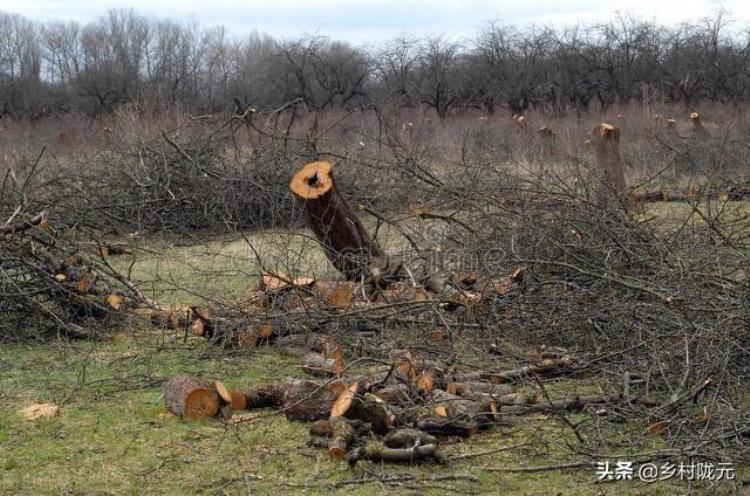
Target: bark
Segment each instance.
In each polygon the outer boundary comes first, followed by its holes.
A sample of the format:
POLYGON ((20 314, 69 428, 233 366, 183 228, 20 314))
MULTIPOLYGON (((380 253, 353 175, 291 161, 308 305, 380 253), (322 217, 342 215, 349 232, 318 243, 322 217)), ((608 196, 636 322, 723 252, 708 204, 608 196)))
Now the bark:
POLYGON ((496 373, 485 374, 482 379, 489 379, 491 383, 500 384, 522 380, 536 374, 541 375, 550 375, 572 366, 572 361, 566 357, 561 359, 547 359, 542 361, 542 363, 530 365, 507 371, 496 373))
POLYGON ((429 397, 429 401, 433 407, 433 410, 437 416, 451 419, 477 421, 481 424, 492 421, 494 415, 498 414, 498 407, 496 402, 492 399, 481 401, 476 401, 463 398, 446 392, 441 390, 435 390, 429 397))
POLYGON ((369 442, 364 446, 353 451, 348 458, 349 464, 354 465, 360 460, 368 460, 378 462, 405 463, 411 463, 419 461, 431 460, 441 462, 443 461, 437 453, 436 444, 431 444, 416 446, 409 448, 390 448, 379 442, 369 442))
POLYGON ((448 419, 423 419, 416 422, 416 428, 420 430, 434 435, 447 436, 469 437, 477 433, 482 426, 477 422, 473 421, 464 421, 448 419))
POLYGON ((216 416, 219 412, 221 404, 219 395, 212 385, 206 381, 195 377, 185 376, 175 376, 164 385, 164 398, 167 409, 176 415, 188 420, 196 420, 216 416))
POLYGON ((409 393, 410 393, 410 389, 406 384, 401 383, 389 385, 373 393, 378 397, 390 404, 400 405, 409 402, 411 399, 409 393))
POLYGON ((420 430, 408 428, 390 431, 384 438, 383 441, 386 446, 390 448, 405 448, 412 447, 418 444, 422 445, 433 444, 437 444, 436 438, 432 435, 420 430))
POLYGON ((339 374, 343 372, 345 368, 345 362, 339 357, 327 358, 320 354, 311 352, 306 355, 303 366, 302 367, 304 371, 312 375, 319 376, 331 376, 339 374))
POLYGON ((329 389, 314 381, 298 380, 294 380, 288 382, 284 391, 282 409, 289 420, 303 421, 312 422, 329 416, 333 404, 336 399, 336 395, 329 389))
POLYGON ((537 403, 524 405, 500 406, 500 413, 504 415, 521 415, 531 413, 543 413, 559 411, 581 411, 589 405, 606 403, 617 400, 614 398, 609 398, 601 396, 593 395, 591 396, 577 396, 570 399, 546 401, 543 400, 537 403))
POLYGON ((396 423, 397 417, 392 407, 382 399, 371 393, 365 393, 361 398, 357 398, 352 408, 348 412, 347 417, 357 419, 370 424, 374 433, 382 435, 388 432, 396 423))
POLYGON ((308 223, 332 264, 349 280, 356 280, 369 275, 371 263, 375 257, 384 258, 384 252, 371 238, 346 201, 336 188, 331 164, 327 162, 311 162, 304 166, 291 181, 290 188, 297 196, 305 201, 308 223))
POLYGON ((602 123, 595 127, 593 134, 593 140, 596 148, 597 166, 597 200, 600 207, 607 208, 616 202, 624 194, 626 186, 620 153, 620 129, 608 123, 602 123))
POLYGON ((331 417, 330 420, 332 435, 328 447, 329 455, 332 459, 339 460, 345 459, 349 448, 353 443, 356 437, 355 429, 346 418, 340 417, 331 417))
POLYGON ((279 408, 283 404, 285 392, 287 388, 292 386, 288 384, 290 381, 252 388, 243 389, 242 393, 245 399, 246 409, 267 408, 279 408))
POLYGON ((26 221, 15 224, 8 224, 0 227, 0 233, 8 235, 25 231, 35 226, 39 226, 46 222, 47 222, 48 214, 45 210, 26 221))
POLYGON ((750 201, 750 188, 735 187, 725 191, 718 191, 702 193, 697 191, 683 191, 663 190, 649 191, 641 193, 633 193, 631 196, 632 201, 636 203, 665 202, 694 202, 703 200, 724 201, 750 201))
POLYGON ((692 131, 693 137, 698 138, 705 138, 710 137, 710 133, 704 126, 702 122, 700 114, 696 112, 692 112, 690 115, 690 119, 692 124, 692 131))
POLYGON ((451 394, 467 398, 471 398, 482 394, 486 394, 492 396, 501 396, 509 394, 515 391, 512 386, 505 384, 496 384, 484 382, 451 382, 447 388, 447 392, 451 394))

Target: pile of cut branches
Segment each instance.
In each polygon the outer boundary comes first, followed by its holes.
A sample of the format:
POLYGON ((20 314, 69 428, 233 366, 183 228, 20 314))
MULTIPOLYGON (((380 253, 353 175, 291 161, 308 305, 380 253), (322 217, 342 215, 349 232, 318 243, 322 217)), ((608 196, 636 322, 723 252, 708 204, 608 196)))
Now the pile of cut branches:
POLYGON ((128 280, 117 272, 108 261, 109 247, 104 244, 92 249, 78 242, 75 237, 68 235, 67 228, 49 217, 45 211, 32 216, 17 206, 0 227, 0 339, 12 339, 61 335, 76 337, 95 337, 101 329, 105 328, 111 316, 129 307, 153 304, 128 280))
MULTIPOLYGON (((521 415, 561 412, 590 411, 602 415, 610 406, 627 399, 594 395, 582 396, 576 395, 558 399, 544 398, 539 390, 521 391, 524 381, 563 374, 575 368, 576 361, 563 350, 548 351, 530 359, 528 364, 517 369, 479 372, 462 371, 454 365, 421 359, 407 350, 393 350, 390 354, 390 365, 370 369, 363 373, 341 370, 337 373, 320 370, 333 376, 328 380, 290 379, 269 384, 238 389, 227 388, 221 381, 210 382, 196 377, 176 376, 167 382, 164 389, 165 405, 170 412, 189 420, 214 417, 230 418, 235 412, 263 408, 274 408, 289 420, 311 422, 309 445, 326 449, 332 459, 347 459, 352 466, 360 460, 401 463, 424 461, 445 462, 438 449, 440 437, 469 437, 484 429, 517 425, 521 415)), ((328 345, 338 347, 329 340, 328 345)))

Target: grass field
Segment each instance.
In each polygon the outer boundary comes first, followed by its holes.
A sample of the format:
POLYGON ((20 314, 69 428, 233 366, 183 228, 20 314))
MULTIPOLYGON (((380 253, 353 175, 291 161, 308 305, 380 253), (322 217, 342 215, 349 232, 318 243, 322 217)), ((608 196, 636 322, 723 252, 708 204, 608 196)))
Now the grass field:
POLYGON ((160 385, 172 374, 183 373, 224 378, 228 384, 243 385, 300 375, 294 360, 269 349, 256 352, 221 353, 195 338, 187 340, 150 331, 120 333, 103 342, 60 343, 41 345, 4 345, 0 354, 0 491, 5 494, 361 494, 521 494, 673 494, 680 489, 667 484, 652 485, 629 483, 596 484, 593 469, 531 473, 506 473, 487 471, 487 467, 536 465, 572 461, 564 445, 567 435, 557 421, 541 417, 531 420, 525 428, 484 433, 466 442, 447 444, 442 450, 449 456, 506 448, 499 452, 452 462, 448 467, 438 469, 430 465, 409 467, 362 464, 352 470, 343 462, 331 462, 324 451, 307 447, 307 424, 289 422, 271 411, 254 412, 236 423, 185 423, 164 412, 160 385), (39 402, 54 402, 62 406, 58 416, 31 422, 24 419, 20 408, 39 402), (345 482, 384 475, 410 477, 389 487, 373 482, 345 482))
MULTIPOLYGON (((102 342, 4 343, 0 349, 0 494, 334 494, 459 494, 668 495, 688 492, 688 485, 670 481, 651 484, 630 481, 597 483, 593 468, 519 473, 488 470, 499 467, 520 467, 570 462, 576 459, 566 447, 572 432, 554 417, 529 417, 522 428, 502 428, 480 434, 465 442, 448 442, 441 448, 448 457, 476 454, 467 458, 454 458, 446 468, 432 465, 398 466, 363 463, 352 469, 342 462, 331 462, 324 451, 307 447, 307 424, 289 422, 272 411, 253 412, 234 422, 185 423, 164 412, 161 385, 173 374, 190 374, 222 379, 229 385, 243 386, 290 377, 302 377, 295 358, 285 356, 273 349, 221 351, 205 343, 202 339, 164 332, 134 324, 124 326, 102 342), (30 404, 53 402, 61 407, 57 417, 26 422, 21 410, 30 404)), ((172 304, 188 304, 197 300, 195 291, 229 301, 241 294, 258 265, 244 238, 235 236, 198 244, 151 242, 132 267, 126 258, 121 265, 154 296, 172 304)), ((282 244, 293 259, 269 259, 261 262, 293 266, 319 267, 320 273, 328 270, 322 255, 306 237, 258 233, 248 236, 261 254, 266 246, 282 244)), ((644 426, 623 425, 619 435, 624 448, 630 436, 644 436, 644 426)), ((727 483, 714 488, 718 493, 735 494, 735 486, 727 483)), ((659 437, 646 440, 654 450, 660 446, 659 437)), ((552 386, 562 391, 570 385, 563 381, 552 386)), ((571 421, 584 419, 571 415, 571 421)))

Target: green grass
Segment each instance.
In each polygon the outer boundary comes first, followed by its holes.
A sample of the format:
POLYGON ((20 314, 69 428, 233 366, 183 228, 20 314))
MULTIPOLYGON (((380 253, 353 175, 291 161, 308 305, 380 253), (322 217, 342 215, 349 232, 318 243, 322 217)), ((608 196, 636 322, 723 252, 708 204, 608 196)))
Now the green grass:
MULTIPOLYGON (((444 443, 440 449, 448 456, 522 445, 517 448, 453 462, 445 468, 432 465, 400 466, 362 463, 353 469, 342 463, 330 461, 324 451, 306 447, 308 425, 291 422, 271 411, 254 412, 241 423, 218 422, 187 423, 165 414, 160 387, 170 376, 183 373, 221 379, 230 386, 246 386, 301 375, 296 358, 287 357, 272 349, 231 352, 218 350, 198 338, 188 338, 147 329, 124 328, 100 342, 3 343, 0 349, 0 494, 306 494, 313 495, 428 494, 482 494, 563 495, 676 494, 687 492, 687 486, 672 482, 653 484, 622 482, 598 484, 591 468, 523 473, 493 472, 485 468, 529 466, 568 462, 576 458, 565 445, 575 440, 569 427, 552 417, 525 418, 522 428, 504 428, 482 433, 466 441, 444 443), (31 422, 24 420, 21 410, 28 405, 52 401, 62 406, 58 416, 31 422), (369 478, 378 475, 409 475, 414 479, 387 486, 375 482, 341 483, 358 477, 369 478), (459 476, 457 480, 433 480, 437 476, 459 476)), ((254 281, 261 265, 278 271, 293 268, 318 276, 333 274, 319 249, 302 233, 248 234, 255 253, 243 237, 226 237, 196 244, 149 240, 132 266, 128 256, 113 258, 121 270, 132 270, 132 275, 151 295, 166 303, 187 304, 200 301, 194 294, 209 294, 218 299, 235 299, 254 281)), ((635 438, 646 449, 658 449, 661 439, 644 437, 644 425, 610 426, 605 431, 609 441, 625 450, 635 438)), ((595 391, 595 384, 561 381, 550 384, 550 393, 595 391)), ((569 416, 572 422, 597 420, 584 415, 569 416)), ((734 486, 722 484, 719 493, 733 493, 734 486)))
MULTIPOLYGON (((330 488, 326 484, 358 477, 364 468, 381 473, 414 475, 415 481, 393 488, 395 494, 407 494, 419 486, 427 494, 445 494, 446 488, 483 494, 596 494, 603 486, 593 483, 594 475, 590 469, 520 474, 488 472, 481 467, 531 465, 571 460, 562 444, 571 435, 557 422, 542 417, 530 421, 524 428, 483 433, 466 442, 448 444, 442 449, 447 456, 525 443, 535 449, 516 449, 457 462, 441 469, 428 465, 405 467, 363 463, 355 469, 328 459, 324 451, 306 447, 307 424, 290 422, 268 410, 252 414, 252 419, 233 424, 219 422, 187 423, 164 413, 161 385, 171 375, 183 373, 222 378, 230 385, 245 385, 298 375, 294 360, 271 350, 224 354, 198 340, 182 340, 145 331, 135 336, 122 334, 109 341, 3 346, 0 357, 5 366, 0 375, 0 491, 5 494, 219 494, 381 494, 382 487, 374 483, 330 488), (37 402, 56 402, 63 405, 57 417, 30 422, 23 419, 21 408, 37 402), (429 481, 435 475, 471 475, 477 481, 429 481)), ((628 483, 612 483, 605 485, 607 494, 674 494, 674 488, 666 485, 655 487, 628 483)))
MULTIPOLYGON (((176 304, 188 305, 202 303, 207 295, 218 300, 230 302, 241 297, 246 289, 257 281, 258 273, 262 271, 283 272, 320 278, 335 279, 338 275, 309 231, 305 229, 295 230, 256 231, 237 235, 215 236, 208 240, 177 238, 153 239, 128 239, 116 240, 131 245, 133 254, 110 258, 116 269, 127 275, 141 287, 147 295, 165 305, 176 304)), ((386 225, 380 228, 378 240, 392 252, 406 248, 406 241, 393 229, 386 225)), ((375 223, 370 217, 362 221, 371 230, 375 223)))

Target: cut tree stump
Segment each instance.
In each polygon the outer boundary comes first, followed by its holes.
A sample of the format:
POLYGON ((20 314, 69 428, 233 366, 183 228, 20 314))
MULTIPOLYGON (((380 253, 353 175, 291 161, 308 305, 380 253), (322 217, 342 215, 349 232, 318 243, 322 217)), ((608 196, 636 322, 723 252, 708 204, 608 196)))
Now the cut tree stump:
POLYGON ((376 258, 384 259, 384 252, 371 238, 344 198, 336 188, 331 163, 323 161, 315 161, 307 164, 294 175, 289 187, 295 195, 305 201, 308 222, 317 239, 323 247, 327 257, 336 268, 349 280, 357 280, 363 277, 369 278, 376 258))
POLYGON ((705 138, 710 137, 710 133, 703 124, 700 114, 697 112, 692 112, 689 117, 692 123, 692 131, 693 137, 698 138, 705 138))
POLYGON ((626 186, 620 153, 620 130, 612 124, 604 122, 594 128, 592 136, 596 151, 597 163, 597 178, 596 191, 597 201, 600 207, 607 208, 617 201, 624 194, 626 186))
POLYGON ((220 398, 215 388, 205 380, 188 376, 175 376, 164 385, 164 393, 165 405, 170 412, 187 420, 197 420, 216 416, 220 408, 220 398))

